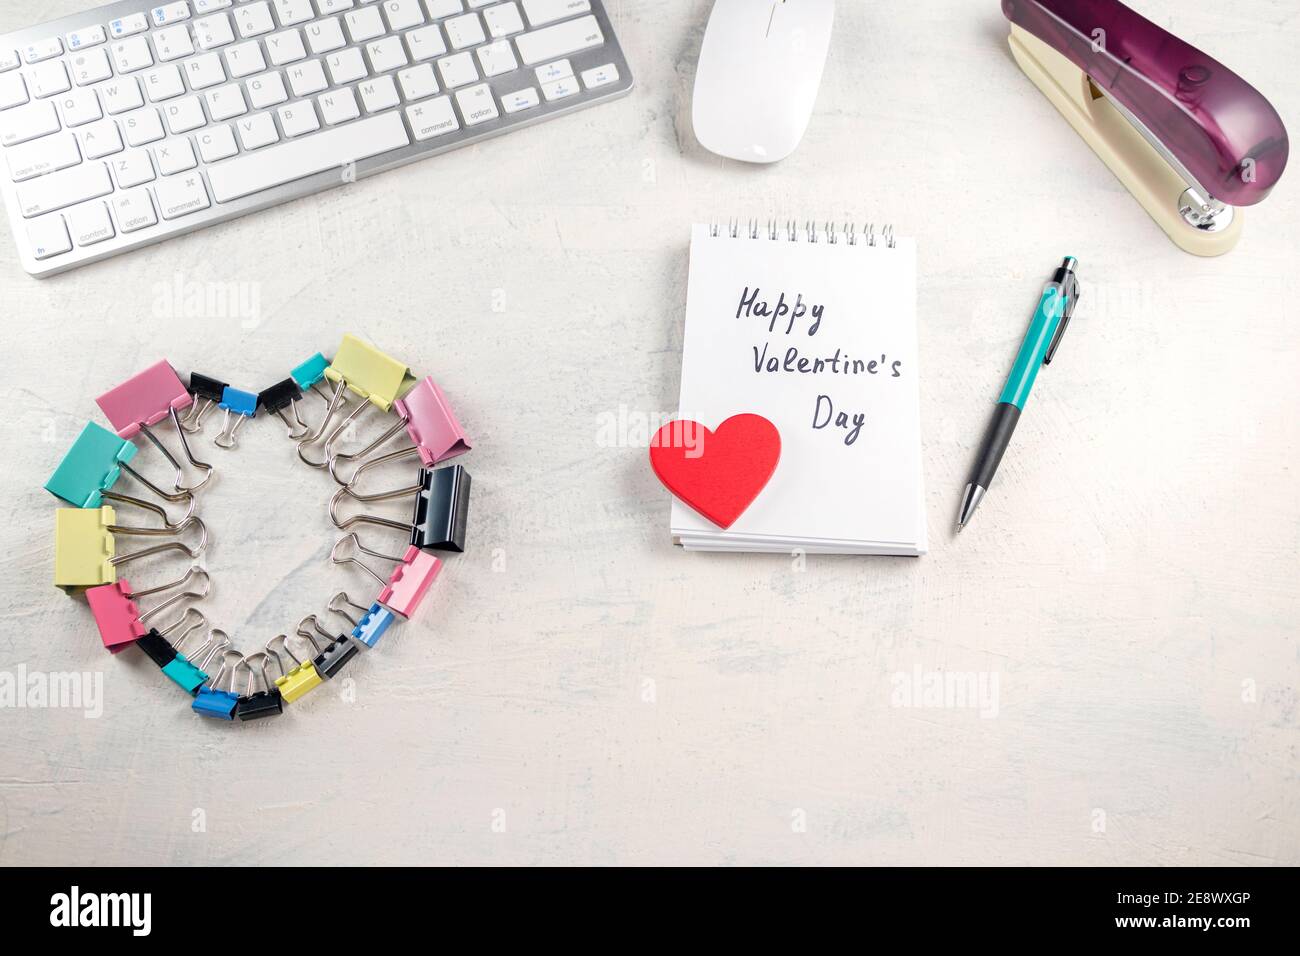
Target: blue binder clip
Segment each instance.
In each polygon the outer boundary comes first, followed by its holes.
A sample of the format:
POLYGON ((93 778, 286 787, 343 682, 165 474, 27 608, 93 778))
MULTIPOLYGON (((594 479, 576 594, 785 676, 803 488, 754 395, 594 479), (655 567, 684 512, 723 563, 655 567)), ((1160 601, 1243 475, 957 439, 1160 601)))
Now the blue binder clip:
POLYGON ((235 448, 235 435, 244 421, 253 417, 256 413, 258 405, 258 398, 257 394, 226 386, 218 406, 225 411, 225 417, 221 431, 214 440, 214 444, 224 449, 235 448))
MULTIPOLYGON (((221 665, 209 685, 201 686, 192 705, 193 712, 205 717, 230 721, 234 721, 234 712, 240 696, 232 691, 222 691, 219 684, 229 670, 233 686, 233 670, 227 667, 226 658, 231 654, 235 654, 242 662, 243 656, 236 651, 223 648, 221 656, 221 665)), ((227 647, 230 639, 219 629, 213 629, 212 634, 214 638, 220 633, 227 647)))
POLYGON ((345 592, 340 591, 333 596, 328 606, 329 610, 339 615, 353 625, 350 637, 368 649, 373 648, 386 631, 397 619, 396 615, 377 601, 368 607, 352 601, 345 592), (360 617, 355 617, 346 610, 344 605, 360 612, 360 617))

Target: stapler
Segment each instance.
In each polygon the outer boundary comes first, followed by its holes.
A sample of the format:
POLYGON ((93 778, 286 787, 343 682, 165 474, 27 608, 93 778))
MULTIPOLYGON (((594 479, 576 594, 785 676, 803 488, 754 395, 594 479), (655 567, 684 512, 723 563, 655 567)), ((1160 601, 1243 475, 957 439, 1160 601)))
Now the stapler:
POLYGON ((1198 256, 1217 256, 1232 249, 1240 237, 1243 217, 1238 207, 1257 204, 1268 195, 1285 170, 1289 152, 1288 136, 1278 113, 1259 92, 1226 67, 1115 0, 1002 0, 1003 14, 1011 21, 1010 46, 1018 64, 1179 247, 1198 256))

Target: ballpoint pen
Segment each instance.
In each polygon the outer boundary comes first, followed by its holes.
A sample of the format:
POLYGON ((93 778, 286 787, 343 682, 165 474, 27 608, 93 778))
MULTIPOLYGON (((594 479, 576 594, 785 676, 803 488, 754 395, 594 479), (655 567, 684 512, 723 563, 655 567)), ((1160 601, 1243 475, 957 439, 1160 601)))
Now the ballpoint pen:
POLYGON ((1080 293, 1075 271, 1078 264, 1074 257, 1066 257, 1042 292, 1037 309, 1000 397, 992 420, 987 430, 964 493, 958 519, 959 531, 969 522, 988 489, 1012 436, 1041 366, 1050 364, 1070 321, 1080 293))

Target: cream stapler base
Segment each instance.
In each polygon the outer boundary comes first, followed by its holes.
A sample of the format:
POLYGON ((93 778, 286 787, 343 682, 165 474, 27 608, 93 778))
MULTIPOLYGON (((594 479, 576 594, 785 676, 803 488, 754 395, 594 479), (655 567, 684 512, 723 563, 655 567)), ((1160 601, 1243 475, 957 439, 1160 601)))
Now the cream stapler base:
POLYGON ((1095 98, 1091 81, 1079 68, 1044 42, 1013 24, 1008 42, 1019 66, 1177 245, 1191 254, 1209 257, 1225 254, 1236 245, 1241 235, 1243 214, 1236 208, 1230 225, 1218 232, 1201 231, 1190 225, 1179 212, 1179 200, 1188 186, 1143 136, 1104 96, 1095 98))

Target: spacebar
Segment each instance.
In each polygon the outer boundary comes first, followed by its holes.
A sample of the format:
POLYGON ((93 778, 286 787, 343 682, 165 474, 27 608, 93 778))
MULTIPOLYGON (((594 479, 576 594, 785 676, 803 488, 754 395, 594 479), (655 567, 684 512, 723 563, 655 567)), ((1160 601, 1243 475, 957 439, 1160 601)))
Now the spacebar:
POLYGON ((393 111, 357 121, 329 130, 249 153, 206 169, 215 201, 221 203, 408 145, 410 141, 400 113, 393 111))

